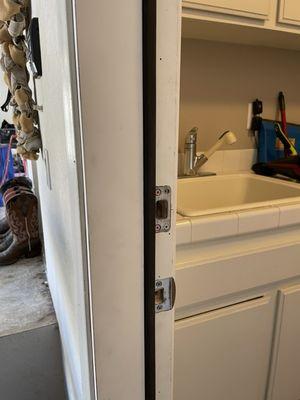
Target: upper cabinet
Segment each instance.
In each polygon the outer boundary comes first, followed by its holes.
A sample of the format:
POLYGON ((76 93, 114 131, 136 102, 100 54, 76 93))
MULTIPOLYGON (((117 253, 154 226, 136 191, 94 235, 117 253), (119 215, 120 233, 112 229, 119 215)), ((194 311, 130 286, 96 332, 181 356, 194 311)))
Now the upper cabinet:
POLYGON ((278 21, 282 23, 300 26, 300 4, 299 0, 280 0, 279 8, 278 21))
MULTIPOLYGON (((252 18, 257 19, 267 20, 269 17, 271 0, 242 0, 244 1, 236 0, 189 0, 183 2, 183 5, 187 7, 199 9, 204 11, 208 11, 234 15, 252 18)), ((291 3, 297 1, 290 0, 291 3)))
POLYGON ((183 19, 182 28, 182 36, 186 38, 200 39, 243 44, 250 45, 267 46, 285 49, 296 50, 300 51, 300 0, 184 0, 182 3, 182 15, 183 19))

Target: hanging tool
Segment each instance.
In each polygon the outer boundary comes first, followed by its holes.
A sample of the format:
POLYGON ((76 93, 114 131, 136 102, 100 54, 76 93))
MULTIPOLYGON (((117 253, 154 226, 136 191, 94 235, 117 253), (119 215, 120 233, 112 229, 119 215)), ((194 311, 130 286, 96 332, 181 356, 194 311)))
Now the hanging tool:
POLYGON ((276 135, 278 138, 282 143, 284 147, 284 153, 289 155, 297 155, 297 151, 295 147, 291 142, 287 136, 283 131, 279 123, 275 122, 274 127, 276 135))
POLYGON ((252 102, 252 117, 251 126, 250 130, 252 131, 255 142, 255 147, 258 148, 258 134, 261 128, 262 122, 262 117, 261 115, 263 111, 263 103, 261 100, 257 99, 256 100, 252 102))
MULTIPOLYGON (((282 131, 287 138, 288 136, 287 128, 286 111, 285 98, 283 92, 281 92, 283 91, 279 92, 278 98, 279 108, 281 116, 281 127, 282 131)), ((289 147, 284 147, 285 158, 286 157, 292 154, 290 152, 288 148, 289 147)))

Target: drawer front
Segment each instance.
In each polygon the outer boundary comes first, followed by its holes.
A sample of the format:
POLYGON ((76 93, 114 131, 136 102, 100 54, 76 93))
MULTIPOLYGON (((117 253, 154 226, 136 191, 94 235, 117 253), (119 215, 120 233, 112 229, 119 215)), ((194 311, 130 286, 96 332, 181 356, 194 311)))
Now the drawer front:
POLYGON ((232 294, 275 283, 281 280, 289 279, 300 275, 300 265, 299 261, 300 247, 299 243, 281 247, 268 249, 264 251, 256 251, 252 253, 204 262, 198 262, 195 260, 189 264, 176 269, 176 279, 177 293, 175 307, 176 305, 176 319, 183 318, 198 313, 204 302, 209 302, 218 297, 224 297, 232 294))
POLYGON ((270 8, 271 0, 242 0, 244 1, 236 0, 191 0, 189 1, 184 1, 183 4, 184 7, 194 8, 206 11, 229 14, 234 15, 248 17, 250 18, 267 20, 270 12, 270 8))
POLYGON ((278 21, 282 23, 300 26, 300 5, 299 0, 280 0, 279 6, 278 21))

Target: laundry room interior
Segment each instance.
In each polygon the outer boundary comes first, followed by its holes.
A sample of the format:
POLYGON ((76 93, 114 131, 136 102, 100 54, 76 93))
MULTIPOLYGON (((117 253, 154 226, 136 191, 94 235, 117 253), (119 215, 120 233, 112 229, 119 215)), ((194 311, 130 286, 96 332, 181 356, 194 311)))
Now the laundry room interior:
POLYGON ((174 399, 199 399, 200 392, 206 400, 298 399, 300 389, 296 372, 300 365, 298 338, 300 327, 295 313, 300 304, 299 272, 296 255, 299 250, 300 216, 299 158, 300 144, 300 103, 299 86, 300 48, 297 42, 300 20, 290 16, 293 1, 247 2, 197 1, 183 1, 181 53, 178 159, 176 246, 176 275, 174 399))

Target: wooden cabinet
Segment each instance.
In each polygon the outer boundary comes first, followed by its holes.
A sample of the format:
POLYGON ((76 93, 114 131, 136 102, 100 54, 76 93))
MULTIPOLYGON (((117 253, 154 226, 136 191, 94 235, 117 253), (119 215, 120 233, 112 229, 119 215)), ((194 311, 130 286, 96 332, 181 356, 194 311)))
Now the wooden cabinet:
POLYGON ((283 290, 280 290, 277 324, 277 330, 275 338, 275 342, 273 352, 273 372, 270 387, 270 394, 268 399, 273 400, 300 400, 300 285, 283 290))
POLYGON ((268 19, 270 11, 271 0, 210 0, 189 0, 183 2, 183 6, 187 7, 196 8, 201 10, 234 15, 264 20, 268 19))
POLYGON ((300 26, 300 4, 299 0, 279 0, 279 6, 278 21, 282 23, 300 26))
POLYGON ((197 400, 201 399, 210 400, 264 400, 265 396, 269 364, 272 336, 274 303, 271 297, 264 296, 208 312, 175 322, 175 345, 174 400, 197 400))

